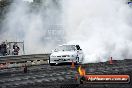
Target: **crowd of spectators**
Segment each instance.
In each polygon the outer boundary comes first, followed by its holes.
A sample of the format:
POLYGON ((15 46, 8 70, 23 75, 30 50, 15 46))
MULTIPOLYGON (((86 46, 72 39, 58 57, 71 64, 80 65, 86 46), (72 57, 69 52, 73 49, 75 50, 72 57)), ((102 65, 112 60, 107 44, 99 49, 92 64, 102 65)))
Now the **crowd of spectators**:
POLYGON ((13 55, 18 55, 19 53, 20 48, 19 47, 17 44, 18 43, 14 43, 13 47, 12 45, 12 50, 10 51, 8 43, 4 42, 3 41, 0 45, 0 56, 13 55))

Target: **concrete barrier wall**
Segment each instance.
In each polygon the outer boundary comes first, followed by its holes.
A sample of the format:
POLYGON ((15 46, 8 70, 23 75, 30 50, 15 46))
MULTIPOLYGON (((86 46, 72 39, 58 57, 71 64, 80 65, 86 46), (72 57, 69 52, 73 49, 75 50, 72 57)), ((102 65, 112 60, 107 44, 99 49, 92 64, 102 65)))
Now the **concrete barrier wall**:
POLYGON ((51 54, 31 54, 29 55, 25 55, 11 56, 0 57, 0 69, 8 68, 15 67, 21 67, 27 65, 25 66, 39 65, 44 64, 48 64, 49 55, 51 54))

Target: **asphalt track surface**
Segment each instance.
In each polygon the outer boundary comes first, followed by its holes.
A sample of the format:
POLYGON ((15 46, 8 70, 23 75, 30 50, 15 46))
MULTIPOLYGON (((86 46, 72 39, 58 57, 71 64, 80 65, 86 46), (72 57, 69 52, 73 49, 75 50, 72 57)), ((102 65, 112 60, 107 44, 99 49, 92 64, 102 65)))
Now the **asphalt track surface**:
MULTIPOLYGON (((24 73, 23 69, 24 69, 23 67, 19 68, 1 69, 0 72, 0 88, 132 88, 132 84, 130 80, 130 83, 120 84, 122 83, 114 84, 78 84, 76 80, 75 79, 75 75, 78 74, 78 69, 79 65, 75 65, 77 66, 75 68, 71 68, 71 65, 66 65, 68 64, 63 65, 53 66, 48 65, 44 64, 46 65, 32 66, 27 68, 27 73, 24 73)), ((91 63, 83 65, 82 66, 86 71, 87 74, 123 74, 127 75, 126 74, 130 75, 130 76, 132 80, 132 60, 128 59, 124 59, 126 60, 113 61, 113 64, 109 64, 109 62, 93 63, 91 63)))

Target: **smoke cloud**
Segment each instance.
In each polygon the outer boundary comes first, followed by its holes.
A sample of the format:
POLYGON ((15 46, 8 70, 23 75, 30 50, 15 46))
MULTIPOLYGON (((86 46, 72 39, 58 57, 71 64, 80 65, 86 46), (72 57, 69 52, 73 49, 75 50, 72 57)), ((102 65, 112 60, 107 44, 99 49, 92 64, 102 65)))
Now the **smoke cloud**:
POLYGON ((132 53, 132 25, 131 27, 132 22, 131 18, 132 14, 132 12, 131 8, 127 5, 125 0, 39 0, 42 2, 40 3, 34 3, 23 2, 20 0, 14 0, 14 3, 12 3, 9 9, 9 11, 5 16, 2 27, 2 32, 0 36, 0 39, 3 40, 16 41, 20 41, 24 40, 25 44, 26 54, 33 53, 44 53, 46 52, 61 42, 61 44, 64 43, 64 42, 66 38, 66 42, 79 44, 82 48, 84 52, 85 56, 84 63, 92 62, 105 61, 112 57, 115 59, 120 59, 131 58, 132 56, 131 51, 132 53), (54 29, 58 30, 59 31, 54 31, 54 29), (65 29, 60 31, 59 32, 60 29, 65 29), (51 29, 53 31, 50 33, 51 29), (64 40, 63 42, 61 41, 64 40))
POLYGON ((56 33, 58 31, 54 31, 55 27, 57 29, 55 30, 63 29, 60 27, 62 27, 60 23, 61 23, 61 11, 59 3, 59 0, 57 3, 56 0, 39 0, 40 2, 33 3, 25 2, 21 1, 23 0, 14 0, 14 1, 9 8, 9 10, 7 14, 6 13, 5 18, 3 22, 2 30, 6 30, 0 34, 3 34, 1 35, 0 36, 1 40, 16 41, 23 41, 24 39, 26 54, 35 53, 43 53, 50 52, 53 47, 59 42, 57 40, 61 39, 57 36, 61 35, 56 33), (53 30, 53 31, 50 32, 50 30, 53 30), (55 34, 57 35, 56 37, 55 34))
POLYGON ((64 16, 63 17, 64 27, 66 31, 66 38, 67 42, 71 43, 75 43, 80 44, 85 54, 85 56, 84 63, 93 62, 105 61, 112 57, 115 59, 119 59, 132 58, 132 53, 131 55, 132 49, 132 34, 131 36, 132 30, 132 19, 131 21, 132 12, 131 8, 127 5, 125 0, 63 0, 64 7, 63 5, 64 16))

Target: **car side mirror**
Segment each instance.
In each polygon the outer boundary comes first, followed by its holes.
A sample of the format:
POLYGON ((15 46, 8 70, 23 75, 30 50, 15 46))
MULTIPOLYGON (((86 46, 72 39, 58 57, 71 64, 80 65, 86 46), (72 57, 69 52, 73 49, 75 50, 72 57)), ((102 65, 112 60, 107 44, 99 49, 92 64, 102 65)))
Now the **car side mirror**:
POLYGON ((80 50, 82 50, 81 48, 80 50))

